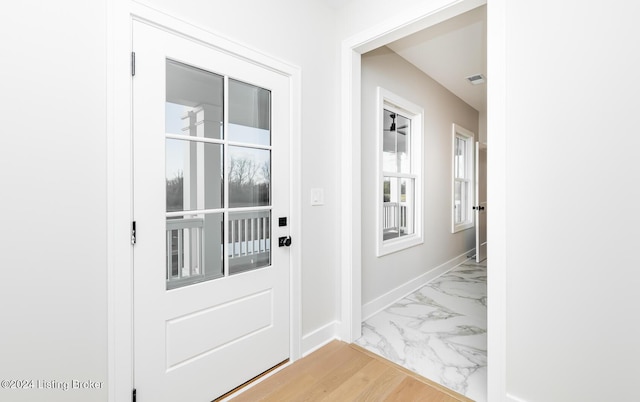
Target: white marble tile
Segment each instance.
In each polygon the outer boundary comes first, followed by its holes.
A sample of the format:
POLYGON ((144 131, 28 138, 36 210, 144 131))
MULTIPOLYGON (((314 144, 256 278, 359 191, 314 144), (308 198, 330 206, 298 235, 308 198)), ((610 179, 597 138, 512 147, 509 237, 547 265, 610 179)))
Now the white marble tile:
POLYGON ((367 320, 363 324, 363 336, 356 343, 388 359, 479 402, 487 401, 487 373, 486 304, 487 300, 486 281, 486 264, 466 263, 437 278, 417 291, 395 303, 367 320))

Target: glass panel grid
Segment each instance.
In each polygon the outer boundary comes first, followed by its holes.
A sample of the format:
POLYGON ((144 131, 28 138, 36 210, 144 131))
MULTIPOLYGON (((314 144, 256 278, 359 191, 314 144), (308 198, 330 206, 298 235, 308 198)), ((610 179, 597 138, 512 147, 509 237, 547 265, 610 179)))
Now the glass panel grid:
POLYGON ((269 150, 246 147, 228 146, 230 158, 228 174, 229 188, 229 207, 249 207, 266 206, 270 205, 271 177, 271 151, 269 150))
POLYGON ((222 240, 221 231, 223 219, 223 213, 207 214, 188 215, 167 219, 166 228, 166 273, 167 289, 173 289, 187 285, 193 284, 223 276, 223 266, 222 261, 224 246, 222 240))
POLYGON ((167 290, 271 265, 271 91, 179 63, 167 60, 167 91, 165 107, 166 199, 166 272, 167 290))
POLYGON ((229 263, 229 274, 231 275, 267 266, 271 264, 271 211, 238 212, 229 213, 228 232, 229 243, 227 250, 227 255, 229 263))
POLYGON ((188 140, 178 140, 169 138, 165 140, 166 165, 165 169, 166 177, 166 212, 218 209, 222 207, 223 201, 223 146, 219 144, 214 144, 188 140))
POLYGON ((223 103, 224 93, 223 76, 167 59, 166 66, 166 92, 165 115, 165 132, 169 134, 190 136, 204 138, 223 139, 223 103))

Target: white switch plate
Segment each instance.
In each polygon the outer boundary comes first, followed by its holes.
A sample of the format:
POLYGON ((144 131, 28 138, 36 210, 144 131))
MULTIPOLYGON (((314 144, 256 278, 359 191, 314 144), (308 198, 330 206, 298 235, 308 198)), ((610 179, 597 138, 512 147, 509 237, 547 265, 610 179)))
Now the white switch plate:
POLYGON ((315 189, 311 189, 311 205, 313 206, 317 206, 324 205, 324 192, 322 188, 313 188, 315 189))

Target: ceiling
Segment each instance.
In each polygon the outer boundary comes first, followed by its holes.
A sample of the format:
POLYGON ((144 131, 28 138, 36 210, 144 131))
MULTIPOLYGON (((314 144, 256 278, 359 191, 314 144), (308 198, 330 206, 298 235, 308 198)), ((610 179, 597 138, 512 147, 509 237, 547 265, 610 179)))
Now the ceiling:
POLYGON ((471 84, 465 77, 482 73, 486 78, 486 6, 482 6, 387 45, 393 51, 421 70, 478 111, 486 111, 486 83, 475 85, 471 84))

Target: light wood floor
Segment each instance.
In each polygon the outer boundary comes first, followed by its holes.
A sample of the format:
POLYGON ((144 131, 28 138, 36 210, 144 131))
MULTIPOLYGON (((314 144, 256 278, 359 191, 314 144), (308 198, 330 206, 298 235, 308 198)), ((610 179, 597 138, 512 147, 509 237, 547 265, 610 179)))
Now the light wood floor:
POLYGON ((420 401, 447 402, 471 400, 412 372, 396 364, 386 360, 358 346, 338 341, 333 341, 319 350, 283 369, 232 399, 233 402, 252 401, 333 401, 420 401))

